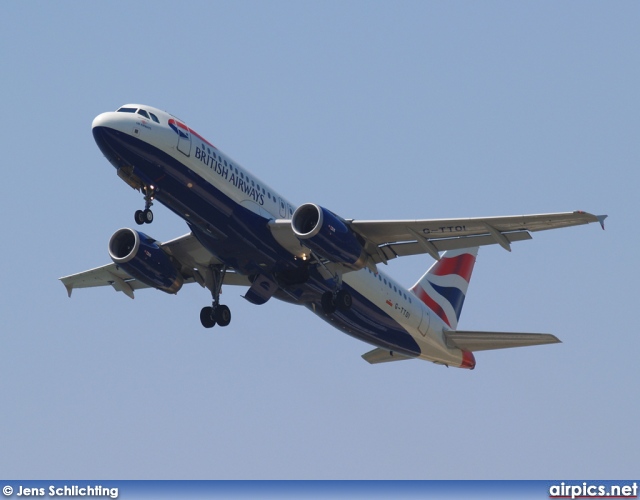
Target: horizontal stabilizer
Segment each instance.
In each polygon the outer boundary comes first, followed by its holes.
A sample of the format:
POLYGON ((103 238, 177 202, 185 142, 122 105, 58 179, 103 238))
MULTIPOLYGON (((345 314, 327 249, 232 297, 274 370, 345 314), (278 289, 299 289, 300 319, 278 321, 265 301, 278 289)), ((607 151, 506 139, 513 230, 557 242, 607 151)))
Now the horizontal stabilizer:
POLYGON ((413 359, 412 357, 406 356, 387 349, 377 348, 362 355, 362 358, 371 364, 375 364, 394 361, 404 360, 409 359, 413 359))
POLYGON ((498 349, 539 345, 557 343, 562 343, 556 336, 550 334, 536 333, 492 332, 470 331, 459 331, 453 331, 445 332, 446 343, 450 347, 457 347, 462 350, 471 351, 493 350, 498 349))

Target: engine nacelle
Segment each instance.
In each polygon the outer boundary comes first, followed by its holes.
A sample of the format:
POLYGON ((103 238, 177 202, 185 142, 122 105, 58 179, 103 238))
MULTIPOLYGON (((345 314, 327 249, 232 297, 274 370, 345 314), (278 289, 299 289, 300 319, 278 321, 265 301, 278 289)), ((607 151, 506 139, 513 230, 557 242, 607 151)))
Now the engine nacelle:
POLYGON ((357 270, 365 266, 367 258, 361 238, 352 231, 344 220, 329 210, 314 204, 309 203, 300 206, 294 213, 291 222, 294 233, 303 244, 321 256, 336 263, 340 263, 357 270))
POLYGON ((114 233, 110 239, 108 247, 110 256, 115 263, 134 278, 151 287, 173 294, 177 293, 184 283, 184 279, 172 262, 169 256, 156 244, 155 240, 143 233, 127 228, 123 228, 114 233))

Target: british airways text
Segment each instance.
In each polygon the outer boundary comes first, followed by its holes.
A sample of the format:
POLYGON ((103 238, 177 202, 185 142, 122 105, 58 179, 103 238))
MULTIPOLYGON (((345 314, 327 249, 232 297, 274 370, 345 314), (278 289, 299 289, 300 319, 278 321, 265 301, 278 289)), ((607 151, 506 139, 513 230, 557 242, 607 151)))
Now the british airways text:
POLYGON ((195 158, 199 160, 206 165, 222 178, 226 180, 239 190, 245 193, 260 205, 264 205, 264 195, 257 188, 252 186, 249 181, 242 178, 232 169, 224 165, 218 161, 208 153, 196 146, 195 158))

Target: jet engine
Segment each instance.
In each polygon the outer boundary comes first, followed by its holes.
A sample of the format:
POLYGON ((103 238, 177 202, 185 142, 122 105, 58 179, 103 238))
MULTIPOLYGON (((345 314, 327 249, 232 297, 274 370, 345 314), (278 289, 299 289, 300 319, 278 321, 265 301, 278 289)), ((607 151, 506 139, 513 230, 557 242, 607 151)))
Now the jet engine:
POLYGON ((143 233, 127 228, 123 228, 114 233, 109 241, 108 248, 110 256, 115 263, 134 278, 151 287, 173 294, 177 293, 184 283, 182 275, 172 262, 170 257, 157 245, 155 240, 143 233))
POLYGON ((307 247, 321 256, 335 263, 341 263, 355 270, 363 268, 367 259, 367 255, 363 247, 363 240, 349 228, 347 223, 341 218, 327 209, 311 203, 300 205, 294 213, 291 222, 292 228, 297 238, 307 247))

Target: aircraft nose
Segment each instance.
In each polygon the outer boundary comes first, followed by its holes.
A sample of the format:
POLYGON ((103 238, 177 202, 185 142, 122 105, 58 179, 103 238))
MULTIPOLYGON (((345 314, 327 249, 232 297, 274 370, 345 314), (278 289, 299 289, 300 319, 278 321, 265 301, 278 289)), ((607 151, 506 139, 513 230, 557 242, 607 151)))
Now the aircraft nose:
POLYGON ((115 113, 111 112, 102 113, 95 117, 92 123, 92 131, 99 127, 105 127, 116 128, 114 126, 116 122, 115 117, 115 113))
POLYGON ((123 139, 126 135, 122 132, 126 127, 121 117, 114 112, 106 112, 95 117, 92 123, 92 132, 95 141, 99 148, 112 165, 118 168, 128 165, 124 159, 122 151, 123 139))
POLYGON ((94 129, 97 127, 104 126, 105 116, 108 113, 101 113, 93 119, 91 127, 94 129))

